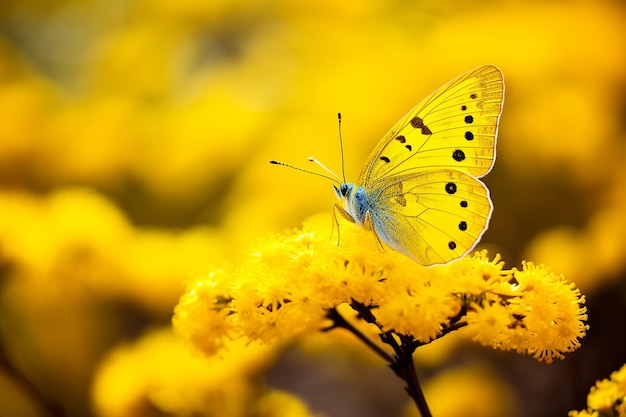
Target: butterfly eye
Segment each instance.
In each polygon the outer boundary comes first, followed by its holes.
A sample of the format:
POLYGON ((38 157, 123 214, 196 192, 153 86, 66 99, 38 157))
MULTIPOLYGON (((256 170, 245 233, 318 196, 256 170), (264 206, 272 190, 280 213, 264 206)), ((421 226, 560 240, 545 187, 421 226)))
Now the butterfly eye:
POLYGON ((333 186, 335 193, 338 198, 347 198, 350 194, 353 187, 353 185, 351 184, 342 184, 338 189, 337 186, 333 186))

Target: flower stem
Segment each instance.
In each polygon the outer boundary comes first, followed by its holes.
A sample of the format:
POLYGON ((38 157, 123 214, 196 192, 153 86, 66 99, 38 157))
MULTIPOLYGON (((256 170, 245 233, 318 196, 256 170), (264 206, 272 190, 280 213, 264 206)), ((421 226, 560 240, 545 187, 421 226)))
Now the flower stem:
POLYGON ((333 320, 333 325, 324 330, 328 331, 334 328, 343 328, 351 332, 384 360, 388 363, 392 363, 396 360, 394 357, 369 338, 357 328, 349 322, 334 308, 333 308, 328 311, 327 315, 329 319, 333 320))
POLYGON ((398 358, 397 365, 401 371, 402 377, 407 384, 406 390, 409 395, 414 401, 420 413, 421 417, 432 417, 420 384, 418 378, 412 354, 412 350, 405 351, 405 354, 398 358))
MULTIPOLYGON (((333 325, 325 329, 326 331, 336 328, 344 328, 352 333, 386 361, 388 365, 394 372, 399 377, 405 381, 407 385, 406 390, 408 394, 414 401, 420 413, 421 417, 432 417, 418 379, 415 366, 412 355, 418 345, 411 336, 399 335, 401 343, 399 344, 393 332, 381 332, 380 337, 381 341, 393 348, 395 355, 391 355, 344 318, 335 308, 329 310, 327 315, 329 319, 333 320, 333 325)), ((363 305, 359 305, 359 310, 362 314, 363 305)))
POLYGON ((401 335, 399 336, 401 343, 399 344, 392 332, 381 333, 381 340, 385 343, 390 344, 396 353, 395 361, 390 364, 391 369, 402 379, 407 383, 406 390, 408 394, 414 401, 420 413, 421 417, 432 417, 420 384, 418 379, 416 370, 412 355, 416 348, 419 346, 411 336, 401 335))

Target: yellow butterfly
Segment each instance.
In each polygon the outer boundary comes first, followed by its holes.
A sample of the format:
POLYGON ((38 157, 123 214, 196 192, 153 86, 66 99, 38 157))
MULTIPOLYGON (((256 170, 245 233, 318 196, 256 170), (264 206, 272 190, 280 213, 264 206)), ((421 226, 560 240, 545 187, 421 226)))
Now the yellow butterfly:
POLYGON ((334 187, 336 195, 344 204, 345 208, 335 205, 342 216, 375 232, 377 237, 391 247, 423 265, 443 264, 463 256, 473 249, 487 228, 493 209, 488 189, 479 179, 488 173, 494 164, 497 130, 504 99, 504 85, 502 72, 496 66, 486 65, 469 71, 453 79, 428 96, 392 127, 371 153, 357 183, 344 183, 334 187))

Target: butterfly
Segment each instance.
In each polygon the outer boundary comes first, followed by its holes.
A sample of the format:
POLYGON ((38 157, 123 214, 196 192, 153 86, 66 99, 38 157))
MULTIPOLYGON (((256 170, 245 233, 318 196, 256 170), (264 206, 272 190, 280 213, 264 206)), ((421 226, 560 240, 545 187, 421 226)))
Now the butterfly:
POLYGON ((356 183, 340 182, 334 189, 343 206, 335 204, 335 209, 345 218, 374 232, 378 239, 422 265, 444 264, 463 256, 474 248, 486 230, 493 211, 493 206, 488 188, 480 179, 491 170, 495 161, 497 132, 504 99, 504 84, 502 72, 492 64, 475 68, 456 77, 426 97, 393 126, 372 151, 356 183))

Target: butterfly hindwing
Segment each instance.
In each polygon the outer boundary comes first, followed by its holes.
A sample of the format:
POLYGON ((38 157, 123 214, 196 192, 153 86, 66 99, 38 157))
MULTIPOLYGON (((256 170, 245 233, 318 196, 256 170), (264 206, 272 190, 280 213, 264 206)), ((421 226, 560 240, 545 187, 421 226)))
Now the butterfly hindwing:
POLYGON ((368 190, 368 198, 371 202, 370 213, 372 225, 377 235, 391 247, 406 254, 421 264, 428 265, 438 263, 444 263, 462 256, 470 251, 476 244, 486 229, 492 212, 492 205, 487 188, 482 182, 463 172, 454 170, 423 170, 418 173, 401 175, 378 183, 378 186, 368 190))
POLYGON ((502 74, 496 66, 486 65, 467 72, 452 80, 424 99, 393 127, 385 136, 371 154, 358 183, 367 187, 379 178, 410 173, 417 170, 432 169, 455 169, 479 178, 488 173, 494 163, 497 128, 503 102, 504 87, 502 74))

